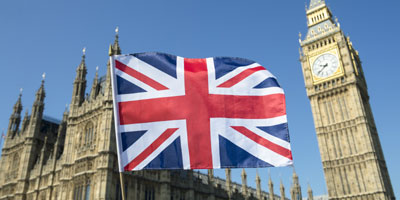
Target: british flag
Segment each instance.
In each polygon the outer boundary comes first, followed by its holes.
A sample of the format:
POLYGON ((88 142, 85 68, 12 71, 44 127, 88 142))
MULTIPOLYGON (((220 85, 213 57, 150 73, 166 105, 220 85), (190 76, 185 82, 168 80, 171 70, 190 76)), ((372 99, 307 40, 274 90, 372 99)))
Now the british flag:
POLYGON ((114 112, 119 163, 119 171, 126 171, 148 169, 201 169, 222 168, 288 166, 292 164, 292 156, 287 124, 285 99, 283 90, 279 85, 275 77, 261 65, 253 61, 241 58, 219 57, 200 59, 190 59, 162 53, 139 53, 128 55, 116 55, 110 57, 114 103, 114 112))

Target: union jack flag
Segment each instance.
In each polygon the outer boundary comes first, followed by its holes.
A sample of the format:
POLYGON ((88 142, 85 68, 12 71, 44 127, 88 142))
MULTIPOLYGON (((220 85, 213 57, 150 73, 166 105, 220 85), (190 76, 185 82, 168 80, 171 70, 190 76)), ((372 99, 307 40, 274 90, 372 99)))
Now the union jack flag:
POLYGON ((138 53, 129 55, 118 55, 110 57, 117 147, 120 171, 126 171, 146 169, 202 169, 221 168, 286 166, 292 164, 292 156, 287 125, 286 110, 284 92, 273 75, 258 63, 246 59, 225 57, 219 57, 200 59, 190 59, 162 53, 138 53))

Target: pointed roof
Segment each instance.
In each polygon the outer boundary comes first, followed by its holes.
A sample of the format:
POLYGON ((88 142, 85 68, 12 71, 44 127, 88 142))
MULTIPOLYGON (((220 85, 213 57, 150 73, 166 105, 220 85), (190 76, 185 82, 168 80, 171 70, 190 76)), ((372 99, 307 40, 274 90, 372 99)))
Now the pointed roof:
POLYGON ((86 47, 84 47, 82 51, 83 55, 82 56, 81 62, 78 66, 78 69, 86 69, 85 59, 86 55, 85 57, 86 51, 86 47))
POLYGON ((273 185, 272 179, 271 176, 270 169, 268 169, 268 174, 269 178, 268 183, 269 185, 273 185))
POLYGON ((308 184, 308 192, 307 190, 308 196, 308 200, 312 200, 313 198, 313 194, 310 184, 308 184))
POLYGON ((116 27, 115 31, 116 35, 115 33, 115 39, 114 44, 110 45, 109 52, 110 57, 112 55, 117 55, 121 54, 121 50, 119 44, 119 39, 118 32, 119 34, 119 29, 120 28, 116 27))
POLYGON ((65 109, 63 115, 63 117, 62 121, 65 121, 67 119, 69 112, 69 106, 70 105, 66 104, 65 109))
POLYGON ((292 178, 293 176, 293 181, 298 181, 298 176, 294 168, 293 169, 293 173, 292 178))
POLYGON ((13 112, 15 113, 19 113, 17 114, 21 113, 22 107, 21 96, 22 98, 22 89, 21 87, 20 92, 17 102, 15 103, 13 112))
POLYGON ((247 176, 246 172, 244 168, 242 168, 242 171, 241 176, 243 177, 247 176))
POLYGON ((99 67, 97 65, 96 70, 96 71, 94 79, 92 85, 91 93, 90 94, 90 98, 93 99, 97 96, 99 83, 98 72, 99 67))
POLYGON ((280 181, 280 188, 283 189, 284 189, 284 187, 282 179, 280 181))
POLYGON ((36 94, 36 96, 35 103, 42 102, 44 101, 45 95, 44 83, 45 81, 45 73, 43 73, 42 78, 41 85, 36 94))
POLYGON ((325 5, 325 0, 310 0, 309 9, 312 9, 318 7, 322 5, 325 5))
POLYGON ((258 170, 256 172, 256 181, 259 182, 261 181, 261 179, 259 175, 258 170))

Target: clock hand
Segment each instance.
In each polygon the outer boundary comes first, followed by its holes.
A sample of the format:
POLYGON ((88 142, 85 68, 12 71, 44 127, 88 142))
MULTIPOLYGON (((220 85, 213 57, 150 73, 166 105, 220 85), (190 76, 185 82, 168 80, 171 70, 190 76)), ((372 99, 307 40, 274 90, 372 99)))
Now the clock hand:
POLYGON ((324 64, 326 65, 319 65, 322 66, 322 69, 319 71, 318 72, 319 75, 321 71, 322 72, 328 65, 328 63, 324 64))

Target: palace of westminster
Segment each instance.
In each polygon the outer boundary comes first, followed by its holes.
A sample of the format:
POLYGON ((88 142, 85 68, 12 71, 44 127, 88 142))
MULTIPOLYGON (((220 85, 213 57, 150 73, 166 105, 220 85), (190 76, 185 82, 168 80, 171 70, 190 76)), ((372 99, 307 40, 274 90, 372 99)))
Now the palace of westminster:
MULTIPOLYGON (((91 200, 98 199, 117 200, 122 199, 117 159, 113 117, 113 107, 110 74, 109 68, 106 75, 101 77, 96 73, 90 92, 86 95, 86 73, 85 54, 78 66, 73 84, 72 97, 69 109, 65 111, 61 121, 43 115, 45 94, 44 79, 38 90, 30 114, 27 109, 22 120, 21 94, 13 107, 0 161, 0 200, 40 200, 55 199, 91 200)), ((304 77, 306 91, 310 101, 328 193, 324 199, 352 199, 391 200, 395 199, 393 190, 369 102, 367 87, 358 53, 340 28, 340 24, 334 19, 324 0, 312 0, 306 10, 308 25, 308 32, 304 38, 300 37, 300 60, 304 77)), ((124 173, 125 199, 152 200, 156 199, 185 200, 253 199, 286 200, 284 185, 280 183, 280 195, 261 190, 260 177, 256 175, 256 188, 247 187, 246 170, 242 171, 242 184, 231 182, 230 170, 226 168, 226 180, 214 177, 212 170, 208 170, 208 175, 190 170, 147 170, 124 173)), ((290 194, 291 199, 302 199, 301 188, 295 171, 290 194)), ((109 55, 121 54, 117 33, 114 43, 110 46, 109 55)), ((306 199, 321 199, 313 196, 309 186, 306 199)), ((273 184, 270 178, 268 184, 269 191, 273 191, 273 184)))

